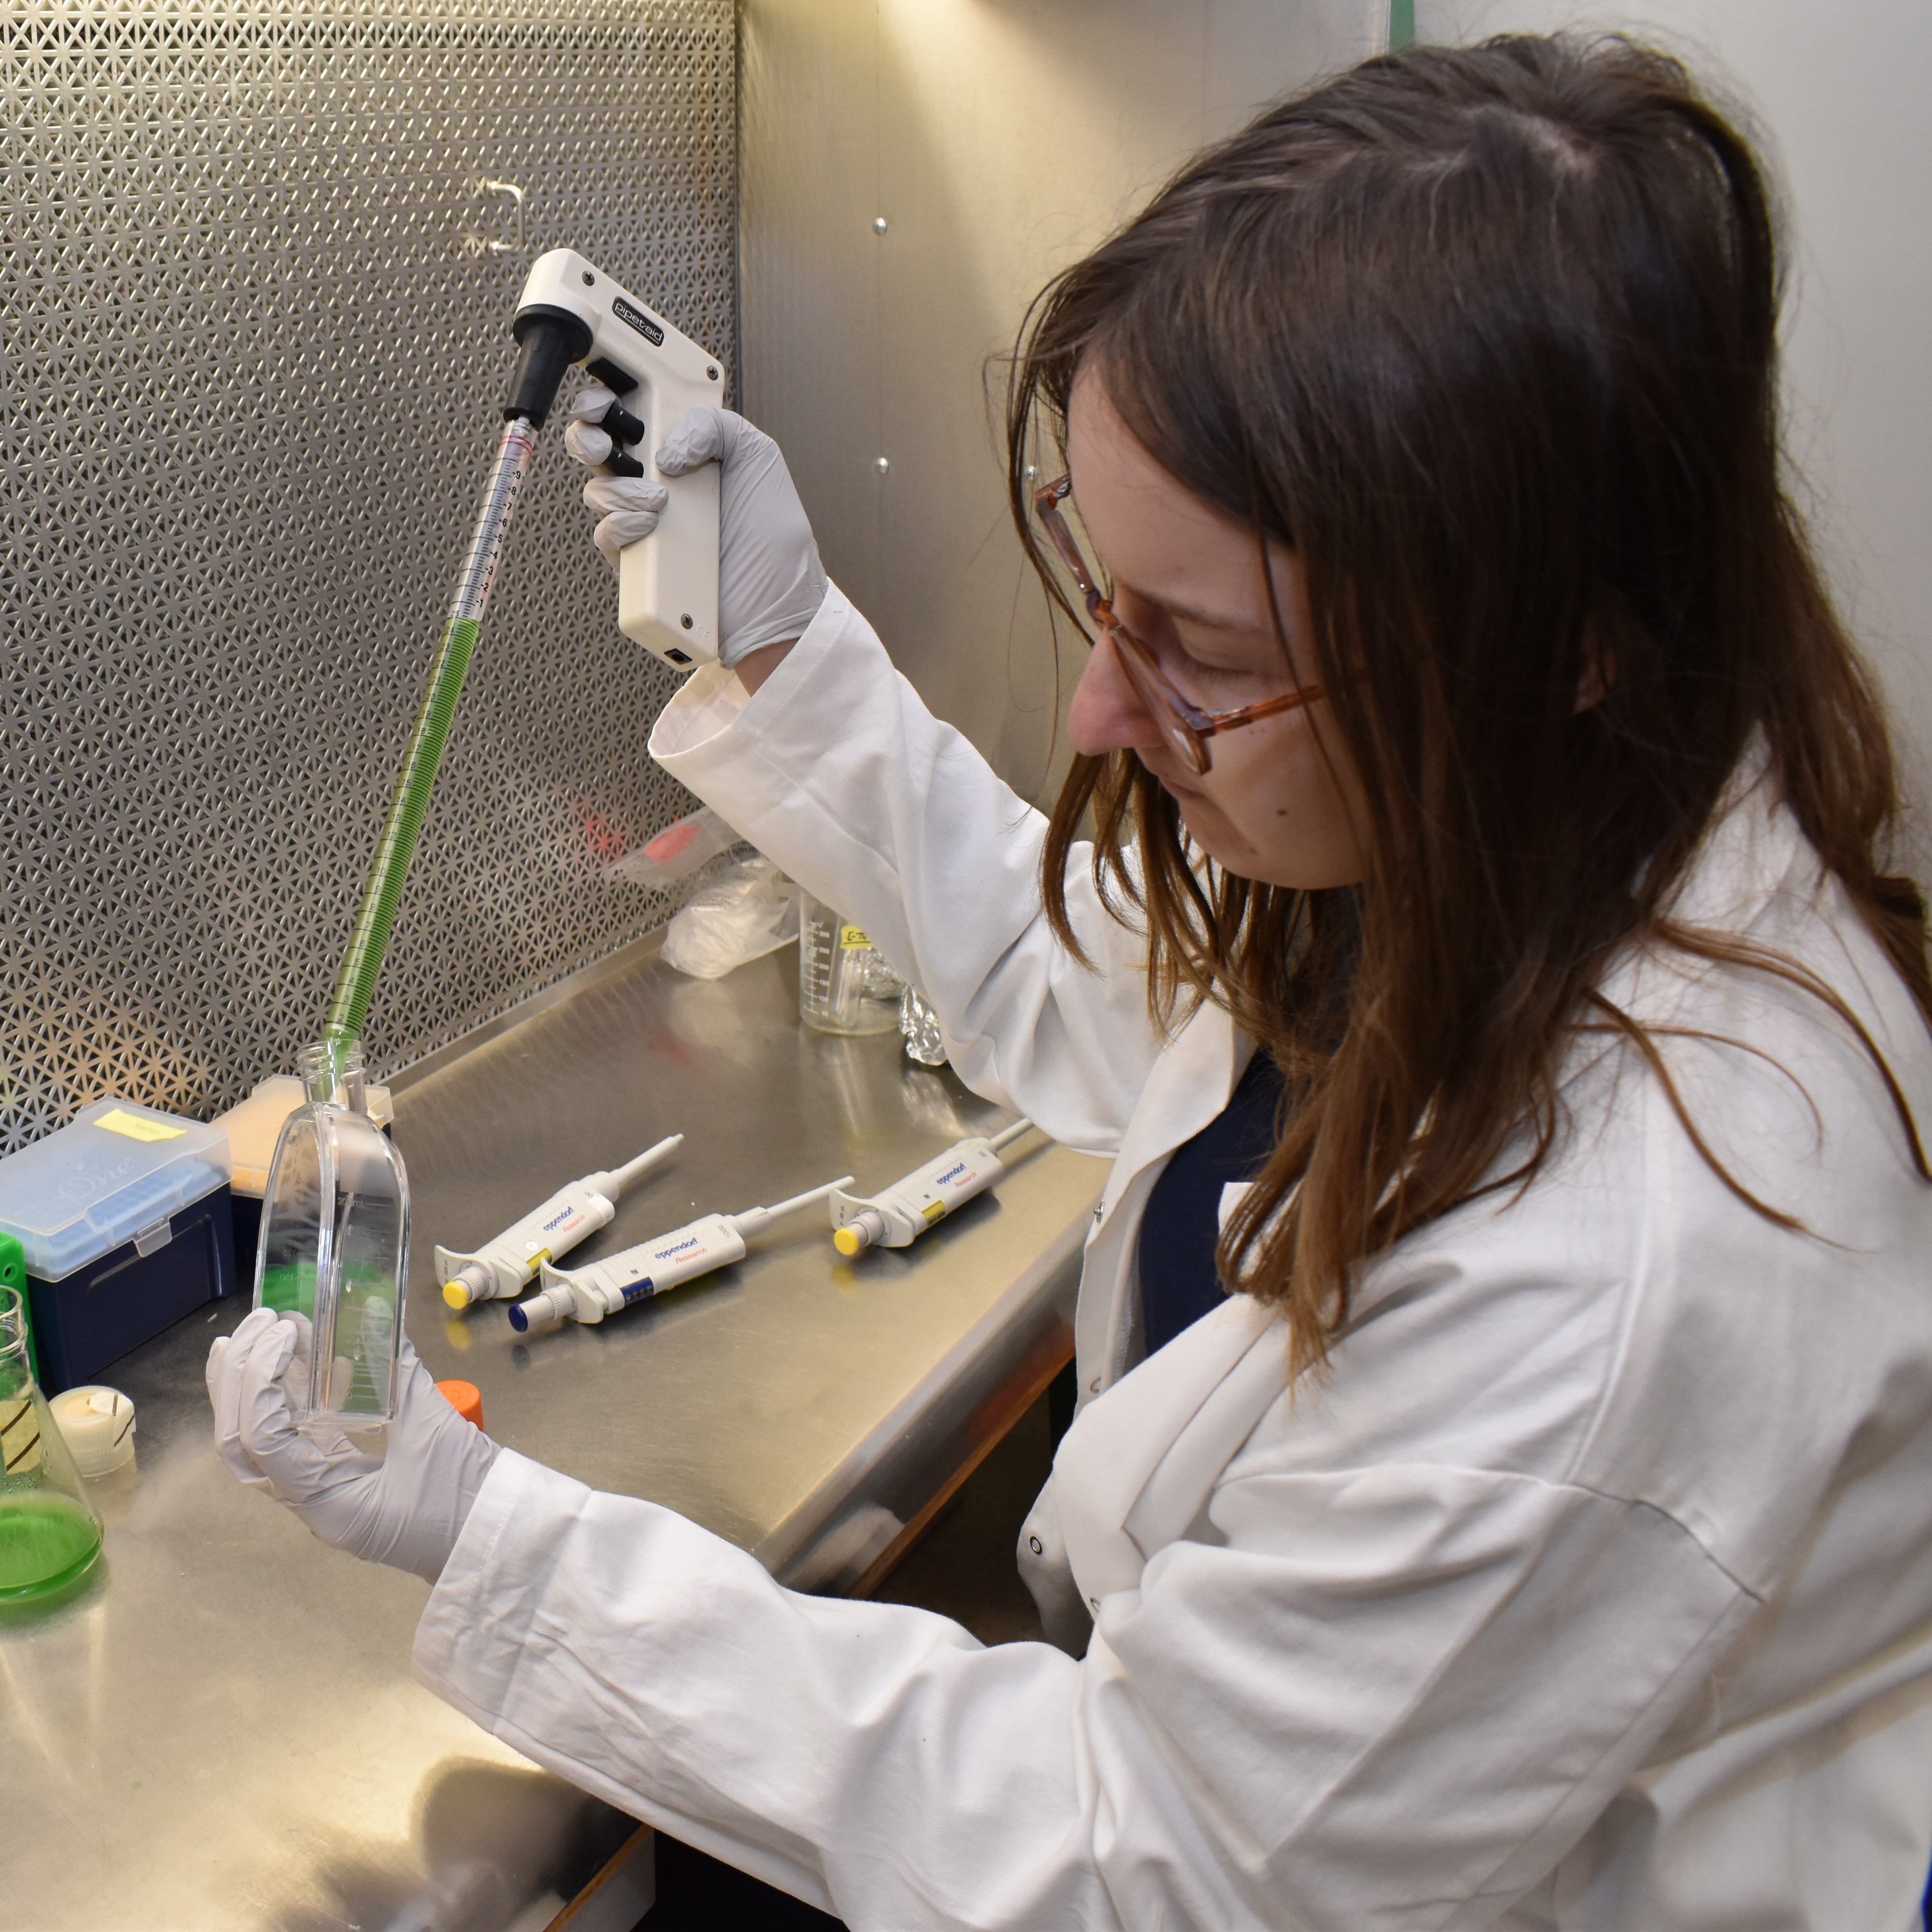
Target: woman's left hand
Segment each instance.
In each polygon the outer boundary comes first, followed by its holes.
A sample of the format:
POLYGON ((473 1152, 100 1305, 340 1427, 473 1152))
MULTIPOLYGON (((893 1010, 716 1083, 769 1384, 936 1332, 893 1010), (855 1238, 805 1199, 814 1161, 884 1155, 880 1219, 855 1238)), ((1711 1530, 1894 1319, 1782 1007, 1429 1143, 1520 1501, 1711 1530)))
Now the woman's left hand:
POLYGON ((306 1383, 311 1330, 306 1318, 259 1308, 212 1348, 206 1368, 218 1452, 244 1484, 264 1489, 302 1520, 320 1540, 362 1558, 408 1570, 434 1585, 442 1573, 500 1447, 456 1411, 437 1389, 405 1334, 398 1362, 397 1408, 381 1456, 358 1450, 344 1437, 318 1438, 296 1427, 290 1391, 306 1383))

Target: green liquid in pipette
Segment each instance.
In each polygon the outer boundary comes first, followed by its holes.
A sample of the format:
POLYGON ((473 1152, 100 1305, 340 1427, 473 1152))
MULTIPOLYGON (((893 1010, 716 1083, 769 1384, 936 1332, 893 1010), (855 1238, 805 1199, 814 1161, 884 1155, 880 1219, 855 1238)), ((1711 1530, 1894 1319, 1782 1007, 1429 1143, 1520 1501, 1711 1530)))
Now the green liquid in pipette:
POLYGON ((31 1602, 63 1589, 77 1581, 98 1557, 101 1537, 96 1523, 80 1506, 64 1496, 44 1491, 0 1497, 0 1605, 31 1602))

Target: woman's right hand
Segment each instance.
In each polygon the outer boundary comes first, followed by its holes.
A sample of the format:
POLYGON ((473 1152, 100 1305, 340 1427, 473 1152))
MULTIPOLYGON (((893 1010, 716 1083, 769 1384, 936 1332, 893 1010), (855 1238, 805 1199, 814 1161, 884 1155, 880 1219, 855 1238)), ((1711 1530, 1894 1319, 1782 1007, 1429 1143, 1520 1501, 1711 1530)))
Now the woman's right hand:
MULTIPOLYGON (((720 465, 720 660, 734 668, 752 652, 796 639, 818 613, 828 585, 809 524, 777 444, 741 416, 711 406, 699 404, 681 416, 654 458, 661 476, 675 478, 714 460, 720 465)), ((594 534, 598 547, 614 568, 620 550, 652 535, 668 499, 664 484, 648 477, 626 478, 596 476, 586 483, 584 500, 600 518, 594 534)), ((595 468, 609 454, 610 438, 596 425, 614 399, 610 390, 589 384, 576 397, 565 442, 574 458, 595 468)))

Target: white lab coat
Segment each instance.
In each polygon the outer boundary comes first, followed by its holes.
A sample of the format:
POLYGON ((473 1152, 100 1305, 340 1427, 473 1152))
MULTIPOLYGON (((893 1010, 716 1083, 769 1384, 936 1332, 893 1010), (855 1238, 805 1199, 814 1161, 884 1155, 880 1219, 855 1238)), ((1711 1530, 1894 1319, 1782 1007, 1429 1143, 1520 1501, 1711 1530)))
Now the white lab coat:
MULTIPOLYGON (((1041 1644, 987 1648, 919 1610, 791 1595, 740 1552, 657 1505, 596 1493, 506 1451, 497 1461, 419 1628, 422 1679, 506 1741, 585 1787, 866 1928, 1691 1928, 1903 1932, 1916 1921, 1932 1822, 1932 1192, 1912 1172, 1892 1103, 1848 1030, 1814 1000, 1756 974, 1627 962, 1610 990, 1654 1024, 1689 1030, 1663 1042, 1688 1106, 1738 1178, 1811 1231, 1785 1232, 1741 1204, 1693 1149, 1652 1076, 1600 1040, 1578 1049, 1562 1152, 1529 1188, 1469 1204, 1412 1235, 1369 1268, 1328 1379, 1288 1390, 1282 1330, 1238 1298, 1136 1365, 1134 1232, 1163 1158, 1226 1105, 1249 1050, 1212 1008, 1163 1044, 1148 1019, 1138 944, 1076 885, 1073 912, 1102 970, 1072 967, 1045 931, 1034 876, 1042 827, 895 675, 866 625, 838 592, 754 700, 718 670, 696 676, 663 715, 652 746, 666 766, 918 976, 945 1019, 959 1072, 1074 1146, 1118 1153, 1088 1250, 1077 1333, 1084 1406, 1022 1540, 1036 1585, 1063 1630, 1083 1602, 1094 1620, 1083 1657, 1041 1644)), ((1764 782, 1742 784, 1687 884, 1679 914, 1783 948, 1832 985, 1868 1027, 1932 1134, 1932 1048, 1906 993, 1764 782)))

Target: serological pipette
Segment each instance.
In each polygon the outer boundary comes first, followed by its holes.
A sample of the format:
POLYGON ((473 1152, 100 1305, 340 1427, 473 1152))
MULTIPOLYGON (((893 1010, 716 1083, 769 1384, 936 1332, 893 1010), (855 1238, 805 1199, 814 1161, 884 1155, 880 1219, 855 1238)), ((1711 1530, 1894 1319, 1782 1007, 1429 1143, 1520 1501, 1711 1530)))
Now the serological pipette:
POLYGON ((835 1246, 841 1254, 854 1258, 870 1246, 903 1247, 1003 1177, 1006 1171, 998 1154, 1032 1128, 1032 1121, 1023 1118, 995 1136, 968 1137, 873 1197, 858 1199, 835 1190, 829 1197, 835 1246))
POLYGON ((514 1298, 533 1279, 542 1264, 561 1256, 614 1219, 616 1203, 632 1184, 681 1147, 684 1136, 679 1133, 665 1138, 617 1170, 597 1172, 568 1184, 473 1253, 438 1248, 434 1251, 437 1276, 446 1304, 458 1311, 484 1300, 514 1298))
POLYGON ((544 1263, 541 1268, 542 1292, 508 1308, 510 1324, 520 1333, 547 1328, 567 1319, 594 1324, 628 1306, 744 1258, 748 1238, 760 1233, 782 1216, 817 1204, 853 1180, 849 1174, 770 1208, 755 1207, 735 1215, 710 1215, 578 1270, 565 1271, 544 1263))
MULTIPOLYGON (((457 583, 327 1012, 322 1039, 340 1072, 349 1048, 359 1040, 499 566, 502 545, 538 439, 569 368, 576 364, 622 399, 625 431, 654 451, 686 408, 719 399, 723 375, 718 362, 603 272, 571 250, 554 249, 532 265, 511 328, 520 351, 476 524, 457 583)), ((655 537, 620 554, 620 628, 666 662, 686 670, 716 655, 718 476, 710 464, 686 477, 664 480, 669 499, 655 537)), ((641 459, 626 458, 626 469, 656 476, 641 459)))

